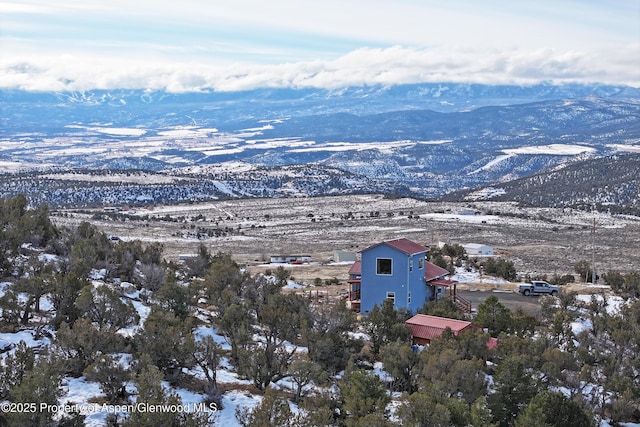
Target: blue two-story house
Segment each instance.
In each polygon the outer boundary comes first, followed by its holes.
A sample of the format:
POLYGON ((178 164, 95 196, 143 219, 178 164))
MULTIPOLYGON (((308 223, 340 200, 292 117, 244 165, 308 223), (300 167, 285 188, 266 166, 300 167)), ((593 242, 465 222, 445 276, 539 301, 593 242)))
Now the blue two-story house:
POLYGON ((404 238, 382 242, 369 247, 361 251, 361 262, 354 264, 349 272, 351 289, 350 295, 351 307, 363 314, 368 314, 375 304, 381 306, 385 300, 392 300, 396 309, 403 308, 407 309, 411 312, 415 312, 428 301, 439 299, 445 295, 445 289, 455 285, 455 281, 444 279, 450 272, 425 260, 428 248, 404 238))

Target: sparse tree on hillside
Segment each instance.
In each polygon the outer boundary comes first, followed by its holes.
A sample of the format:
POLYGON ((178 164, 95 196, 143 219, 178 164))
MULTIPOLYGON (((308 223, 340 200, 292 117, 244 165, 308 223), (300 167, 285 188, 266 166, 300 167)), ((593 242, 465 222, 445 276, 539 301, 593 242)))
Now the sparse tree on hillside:
POLYGON ((240 301, 244 295, 247 286, 250 279, 246 273, 243 273, 237 264, 231 257, 231 255, 224 253, 219 253, 210 260, 209 267, 205 275, 204 288, 206 294, 210 302, 218 307, 219 312, 223 315, 227 307, 240 301))
POLYGON ((486 274, 504 278, 505 280, 509 280, 511 281, 515 280, 517 276, 514 264, 512 261, 507 260, 503 259, 499 259, 489 258, 482 264, 484 271, 486 274))
POLYGON ((581 260, 574 265, 574 271, 579 275, 580 279, 584 282, 592 282, 592 270, 590 265, 586 260, 581 260))
POLYGON ((192 313, 193 308, 192 303, 194 299, 194 295, 192 295, 190 287, 183 286, 176 283, 175 276, 174 274, 169 274, 165 283, 154 295, 157 299, 159 305, 163 308, 173 313, 178 318, 184 320, 192 313))
POLYGON ((423 426, 446 427, 453 425, 451 418, 451 413, 443 401, 439 401, 435 394, 426 390, 424 391, 411 394, 398 408, 397 415, 403 425, 414 426, 423 426))
POLYGON ((495 295, 491 295, 482 303, 478 307, 476 316, 474 322, 488 329, 491 336, 497 337, 500 333, 509 331, 512 327, 512 316, 510 310, 502 304, 495 295))
POLYGON ((624 277, 622 274, 616 271, 610 271, 604 274, 603 273, 603 278, 606 284, 610 286, 616 292, 621 291, 624 287, 625 282, 624 277))
POLYGON ((80 276, 74 271, 68 271, 63 266, 63 271, 53 276, 53 285, 51 289, 50 297, 55 310, 55 316, 52 321, 52 325, 56 330, 62 323, 73 324, 80 314, 80 310, 76 307, 75 302, 80 295, 82 289, 90 283, 86 276, 80 276))
POLYGON ((222 394, 218 387, 217 380, 217 371, 222 361, 223 354, 222 349, 209 335, 200 340, 195 342, 193 354, 192 355, 195 362, 202 370, 208 382, 206 391, 207 395, 207 402, 216 404, 218 409, 222 409, 222 394))
POLYGON ((35 362, 35 351, 27 345, 24 341, 20 341, 13 352, 8 352, 0 360, 0 400, 6 399, 10 390, 20 384, 25 374, 33 369, 35 362))
POLYGON ((90 365, 84 370, 84 374, 87 380, 100 383, 100 390, 104 393, 107 400, 110 404, 119 404, 128 401, 128 393, 125 388, 130 377, 129 371, 123 366, 107 354, 102 354, 97 357, 95 362, 90 365))
POLYGON ((370 414, 386 415, 386 407, 390 400, 385 388, 380 379, 374 374, 364 370, 357 370, 346 375, 341 382, 340 387, 344 402, 343 408, 347 414, 347 426, 356 426, 360 425, 360 420, 370 414))
POLYGON ((494 421, 498 422, 500 427, 504 427, 513 426, 516 418, 522 409, 528 405, 531 400, 538 392, 537 387, 527 369, 530 365, 524 356, 508 356, 498 366, 494 377, 495 387, 495 392, 487 397, 488 405, 494 417, 494 421))
POLYGON ((134 275, 141 287, 151 291, 157 291, 165 284, 167 275, 165 269, 161 266, 157 264, 141 264, 138 273, 134 275))
POLYGON ((299 423, 291 410, 287 399, 279 396, 275 390, 271 389, 267 389, 261 402, 253 409, 238 407, 235 413, 236 418, 242 427, 270 427, 274 426, 289 427, 294 427, 299 423))
MULTIPOLYGON (((7 399, 9 402, 20 403, 32 403, 36 405, 37 410, 33 411, 18 411, 5 413, 5 415, 9 426, 18 426, 43 427, 51 425, 55 412, 38 410, 43 406, 56 406, 59 404, 58 399, 62 396, 61 379, 55 365, 47 355, 40 355, 34 364, 32 369, 25 371, 19 384, 10 389, 7 399)), ((70 417, 65 417, 68 421, 70 417)))
POLYGON ((111 261, 115 265, 116 275, 123 281, 134 282, 137 262, 141 257, 143 252, 142 243, 138 240, 134 240, 132 241, 118 241, 114 248, 111 261))
POLYGON ((261 307, 257 317, 258 322, 261 328, 262 341, 251 346, 241 357, 242 369, 254 382, 259 389, 264 390, 271 383, 284 377, 288 368, 297 349, 295 345, 288 346, 287 343, 293 343, 298 339, 302 326, 310 321, 308 308, 304 299, 298 295, 292 294, 275 294, 270 296, 267 303, 261 307))
POLYGON ((420 358, 420 353, 416 352, 405 342, 396 341, 381 348, 382 359, 385 369, 394 379, 392 387, 393 391, 401 391, 411 393, 417 390, 420 370, 419 366, 420 358))
POLYGON ((56 356, 57 360, 61 363, 63 371, 72 375, 80 376, 87 366, 94 362, 98 353, 102 353, 112 351, 117 347, 118 337, 114 334, 106 332, 102 332, 95 328, 92 323, 88 318, 80 318, 71 326, 63 322, 56 334, 56 338, 51 348, 51 352, 56 356))
POLYGON ((410 317, 410 313, 405 310, 395 310, 391 300, 385 300, 381 309, 376 304, 367 316, 363 321, 363 326, 371 338, 372 346, 372 350, 375 356, 379 353, 381 347, 389 343, 399 340, 406 343, 410 337, 410 333, 404 322, 410 317))
POLYGON ((131 301, 123 301, 119 293, 114 290, 107 285, 95 287, 92 285, 87 285, 81 290, 80 295, 76 300, 75 304, 82 316, 86 316, 97 325, 99 330, 114 333, 121 329, 137 324, 139 320, 139 316, 131 301))
POLYGON ((450 244, 445 244, 442 249, 442 253, 450 258, 454 265, 459 265, 460 261, 465 258, 466 254, 464 247, 458 244, 448 245, 450 244))
MULTIPOLYGON (((143 403, 149 407, 180 405, 181 399, 177 393, 165 389, 162 384, 163 378, 162 372, 152 363, 148 356, 142 355, 141 360, 141 368, 134 378, 137 392, 137 402, 143 403)), ((169 426, 204 427, 215 425, 215 414, 205 411, 192 413, 179 411, 172 412, 168 411, 132 411, 122 425, 124 427, 146 427, 169 426)))
POLYGON ((302 326, 307 330, 301 336, 306 339, 306 343, 311 360, 321 365, 323 369, 333 375, 344 369, 351 355, 358 353, 363 346, 363 341, 349 335, 355 322, 355 316, 346 306, 343 300, 328 308, 323 307, 314 312, 310 323, 302 326))
POLYGON ((308 355, 295 355, 289 367, 287 373, 295 386, 293 402, 298 404, 306 393, 305 387, 315 382, 326 380, 324 373, 321 366, 309 359, 308 355))
POLYGON ((549 427, 595 427, 596 424, 593 416, 574 400, 570 400, 563 394, 559 392, 547 391, 543 391, 535 396, 523 412, 518 417, 515 423, 515 427, 528 427, 532 426, 549 427))
POLYGON ((208 249, 204 244, 200 244, 198 250, 198 256, 187 259, 185 262, 189 275, 193 277, 204 277, 206 272, 208 271, 211 265, 212 261, 212 257, 208 249))
POLYGON ((157 306, 153 306, 141 332, 136 337, 137 348, 140 354, 146 354, 150 356, 152 361, 166 376, 169 381, 176 381, 181 373, 182 368, 193 366, 194 341, 190 323, 177 318, 171 313, 163 310, 157 306))
POLYGON ((244 304, 232 304, 225 312, 223 316, 218 316, 215 320, 220 332, 224 335, 231 347, 230 358, 233 365, 238 367, 240 362, 240 355, 249 345, 253 331, 253 326, 251 316, 247 308, 244 304))
POLYGON ((434 301, 427 301, 420 310, 420 313, 429 315, 449 318, 454 319, 465 319, 465 313, 460 310, 450 297, 446 296, 434 301))

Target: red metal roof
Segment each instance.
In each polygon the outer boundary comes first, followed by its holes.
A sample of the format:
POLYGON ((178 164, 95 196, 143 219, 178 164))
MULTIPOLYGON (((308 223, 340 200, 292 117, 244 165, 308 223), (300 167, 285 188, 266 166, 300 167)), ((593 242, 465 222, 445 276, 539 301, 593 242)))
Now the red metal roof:
POLYGON ((361 261, 355 261, 348 272, 349 275, 361 275, 361 261))
POLYGON ((404 323, 411 329, 411 333, 413 337, 431 340, 440 336, 447 327, 451 329, 455 336, 464 330, 468 328, 474 328, 481 329, 479 326, 475 325, 471 322, 434 316, 419 314, 417 314, 404 323))
POLYGON ((425 266, 425 274, 424 276, 426 281, 430 281, 441 277, 450 274, 449 271, 434 264, 426 261, 425 266))
POLYGON ((416 243, 405 238, 398 239, 392 240, 382 242, 371 246, 361 251, 364 252, 375 247, 382 245, 387 245, 399 250, 407 255, 411 255, 419 253, 427 252, 429 250, 424 246, 416 243))
POLYGON ((458 281, 441 278, 440 278, 432 280, 427 282, 430 285, 443 286, 451 286, 458 283, 458 281))

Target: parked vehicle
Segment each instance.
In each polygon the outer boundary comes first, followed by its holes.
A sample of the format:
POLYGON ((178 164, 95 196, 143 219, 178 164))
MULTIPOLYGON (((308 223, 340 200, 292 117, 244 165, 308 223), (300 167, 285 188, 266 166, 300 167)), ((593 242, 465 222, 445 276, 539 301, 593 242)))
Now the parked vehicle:
POLYGON ((519 292, 525 296, 545 294, 553 296, 557 296, 559 289, 557 286, 550 285, 550 284, 544 281, 532 281, 531 284, 519 286, 519 292))

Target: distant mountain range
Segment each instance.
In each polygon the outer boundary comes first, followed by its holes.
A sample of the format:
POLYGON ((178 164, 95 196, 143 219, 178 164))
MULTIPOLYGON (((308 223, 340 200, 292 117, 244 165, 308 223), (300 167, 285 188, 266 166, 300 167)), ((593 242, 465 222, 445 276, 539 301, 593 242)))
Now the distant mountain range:
MULTIPOLYGON (((263 89, 244 92, 179 94, 125 90, 72 93, 38 93, 0 90, 0 168, 13 172, 29 170, 32 177, 63 170, 142 170, 164 176, 179 176, 187 170, 210 170, 213 165, 216 173, 205 178, 220 182, 220 176, 226 176, 223 192, 220 186, 196 190, 199 198, 285 195, 280 178, 264 178, 288 176, 297 195, 309 194, 361 192, 365 189, 433 198, 462 190, 490 186, 502 188, 504 198, 513 193, 505 183, 527 177, 565 165, 596 158, 621 159, 634 152, 640 152, 640 89, 620 86, 584 85, 489 86, 460 84, 423 84, 391 87, 362 87, 331 91, 315 89, 263 89), (242 190, 234 181, 247 183, 247 170, 261 171, 252 190, 242 190), (310 185, 312 175, 331 177, 310 185), (238 161, 248 167, 239 172, 238 161)), ((66 181, 53 178, 52 185, 60 190, 66 181)), ((3 185, 0 194, 14 192, 3 185)), ((628 156, 632 164, 638 156, 628 156)))

